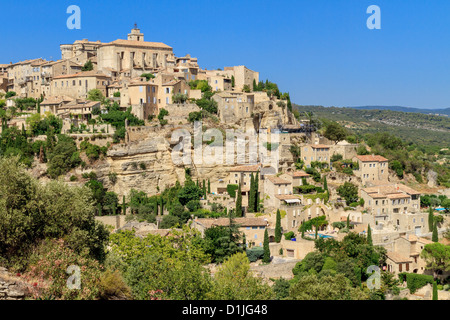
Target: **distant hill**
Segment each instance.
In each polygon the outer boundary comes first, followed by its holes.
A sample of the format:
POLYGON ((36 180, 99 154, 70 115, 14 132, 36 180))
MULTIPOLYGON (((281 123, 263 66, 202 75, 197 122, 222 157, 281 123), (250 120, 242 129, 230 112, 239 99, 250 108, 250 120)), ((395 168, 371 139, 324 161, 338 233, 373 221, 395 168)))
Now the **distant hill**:
POLYGON ((349 108, 367 110, 388 110, 402 112, 406 112, 419 113, 428 114, 439 115, 450 116, 450 108, 440 109, 424 109, 408 107, 396 106, 357 106, 353 107, 347 107, 349 108))
POLYGON ((380 132, 389 132, 399 137, 408 142, 414 143, 426 146, 431 146, 443 148, 450 145, 450 116, 441 116, 411 112, 394 111, 389 109, 381 110, 380 107, 368 107, 374 109, 363 109, 367 107, 353 108, 348 107, 344 108, 334 107, 312 106, 305 106, 293 104, 293 109, 299 112, 302 118, 305 112, 312 112, 318 119, 326 119, 339 122, 353 132, 361 134, 380 132))

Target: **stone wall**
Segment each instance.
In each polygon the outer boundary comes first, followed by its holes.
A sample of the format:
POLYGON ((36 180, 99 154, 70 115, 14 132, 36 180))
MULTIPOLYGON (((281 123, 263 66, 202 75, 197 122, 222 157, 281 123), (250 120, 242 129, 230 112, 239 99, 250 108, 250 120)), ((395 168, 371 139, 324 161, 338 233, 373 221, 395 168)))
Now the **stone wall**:
POLYGON ((126 222, 125 223, 125 219, 126 215, 119 215, 115 216, 105 216, 95 217, 96 220, 99 221, 108 226, 112 226, 114 229, 118 229, 124 226, 126 222))
POLYGON ((27 292, 26 286, 15 277, 8 273, 5 268, 0 267, 0 300, 24 300, 27 292))

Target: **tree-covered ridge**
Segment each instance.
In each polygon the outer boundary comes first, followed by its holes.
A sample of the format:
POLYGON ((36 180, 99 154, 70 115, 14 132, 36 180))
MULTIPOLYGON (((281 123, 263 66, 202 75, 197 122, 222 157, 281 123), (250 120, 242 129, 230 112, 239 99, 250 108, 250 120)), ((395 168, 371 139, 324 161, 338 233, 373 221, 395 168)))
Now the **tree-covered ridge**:
POLYGON ((344 125, 356 133, 361 135, 369 133, 385 132, 394 134, 409 143, 433 147, 435 151, 450 145, 450 118, 444 116, 428 115, 417 113, 412 113, 384 110, 363 110, 350 108, 346 108, 315 106, 310 106, 294 105, 294 110, 297 110, 301 115, 307 112, 312 112, 319 118, 323 118, 338 122, 344 125))

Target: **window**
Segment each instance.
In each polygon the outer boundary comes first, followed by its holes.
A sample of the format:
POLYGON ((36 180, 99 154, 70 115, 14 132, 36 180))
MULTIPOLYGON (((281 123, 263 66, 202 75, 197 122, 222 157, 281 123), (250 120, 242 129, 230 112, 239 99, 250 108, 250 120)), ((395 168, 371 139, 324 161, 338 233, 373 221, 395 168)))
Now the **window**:
POLYGON ((169 97, 166 97, 166 104, 169 104, 169 97))

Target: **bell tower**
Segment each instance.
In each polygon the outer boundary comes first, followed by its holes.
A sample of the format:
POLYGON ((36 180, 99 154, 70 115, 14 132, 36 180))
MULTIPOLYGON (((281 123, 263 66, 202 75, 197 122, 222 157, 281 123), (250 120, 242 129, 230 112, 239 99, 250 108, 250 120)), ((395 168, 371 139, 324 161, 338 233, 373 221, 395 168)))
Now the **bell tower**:
POLYGON ((128 35, 128 40, 139 41, 144 41, 144 34, 139 31, 141 30, 137 28, 137 24, 135 22, 134 27, 128 35))

